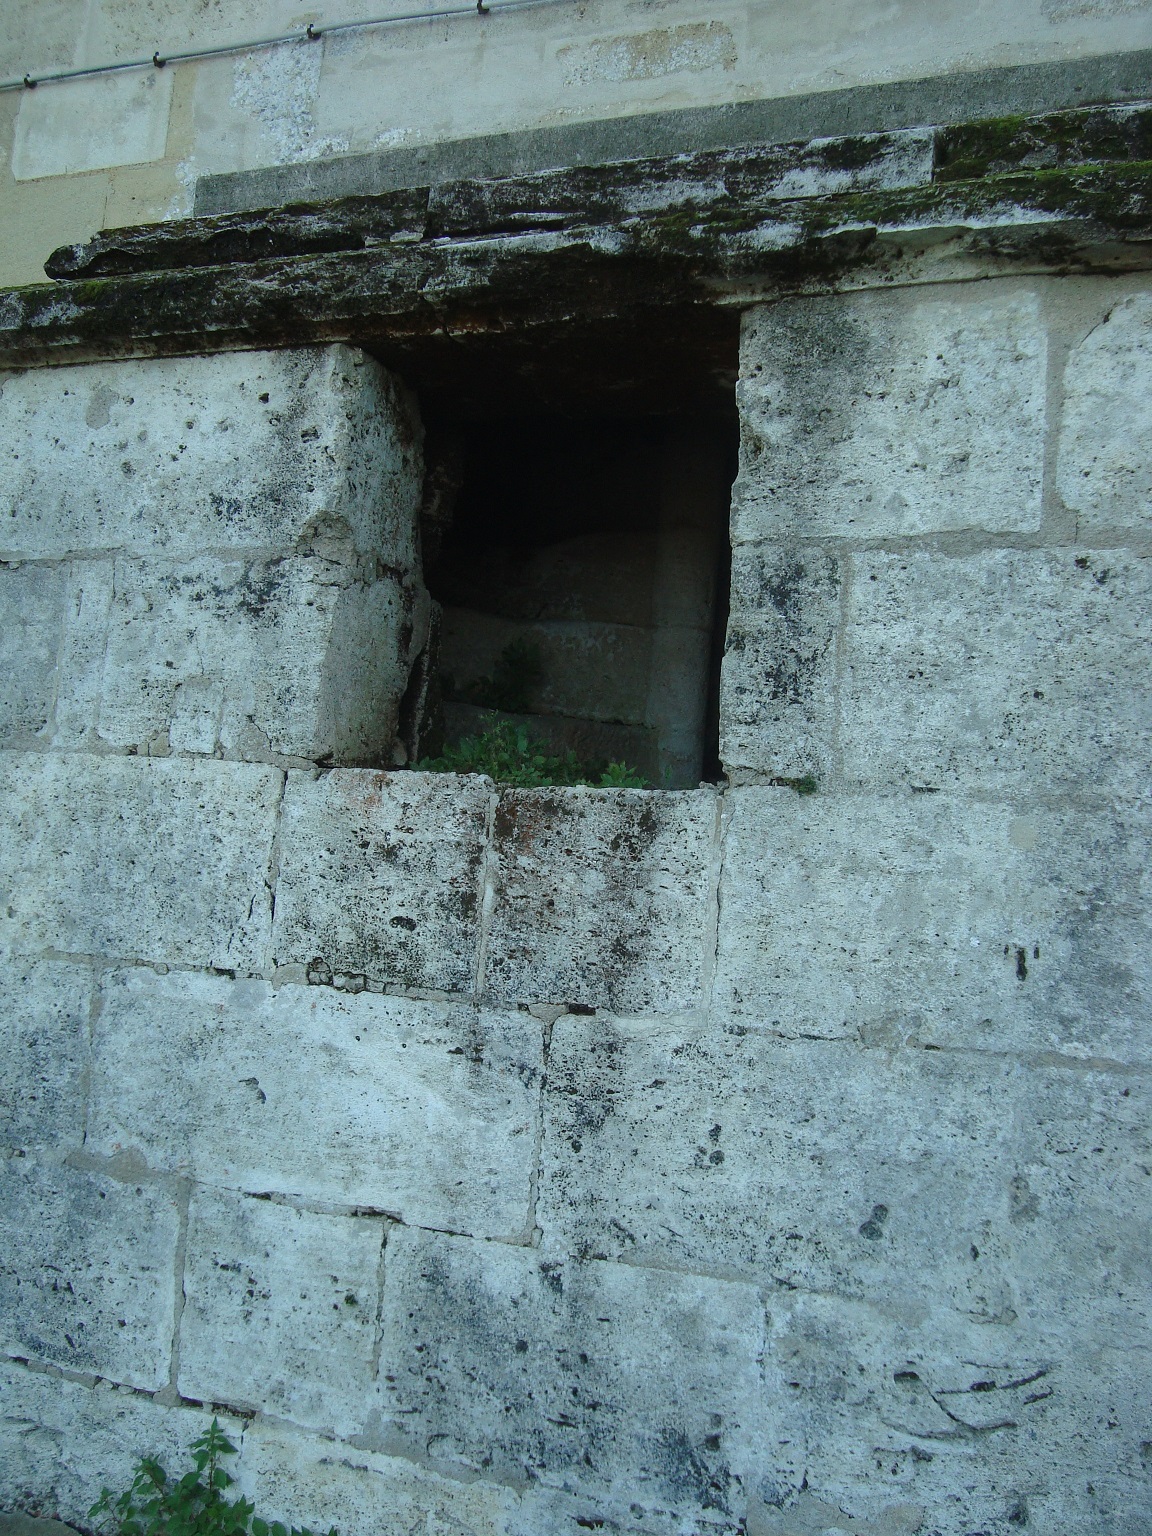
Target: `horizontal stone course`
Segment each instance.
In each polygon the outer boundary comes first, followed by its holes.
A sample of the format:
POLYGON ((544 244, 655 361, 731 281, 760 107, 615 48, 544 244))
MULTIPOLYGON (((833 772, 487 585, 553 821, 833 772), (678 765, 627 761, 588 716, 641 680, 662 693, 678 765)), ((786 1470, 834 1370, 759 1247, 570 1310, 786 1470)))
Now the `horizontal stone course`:
POLYGON ((0 1346, 3 1352, 99 1375, 153 1392, 167 1382, 175 1312, 176 1260, 180 1221, 174 1192, 156 1183, 125 1183, 98 1174, 17 1157, 0 1164, 0 1346))
POLYGON ((985 285, 977 295, 923 288, 784 300, 746 312, 741 348, 741 467, 733 499, 733 543, 782 537, 896 537, 949 530, 1026 531, 1040 528, 1044 445, 1047 341, 1036 294, 1026 289, 997 290, 985 285))
POLYGON ((34 1148, 68 1151, 79 1149, 84 1135, 88 1058, 88 1041, 92 980, 89 968, 59 962, 9 962, 0 974, 0 1147, 23 1151, 34 1148))
POLYGON ((964 802, 945 797, 796 796, 787 790, 746 787, 729 793, 720 896, 721 914, 714 1002, 721 1019, 790 1036, 842 1037, 880 1045, 905 1043, 997 1051, 1046 1052, 1147 1064, 1152 1056, 1146 850, 1149 827, 1144 811, 1024 808, 964 802))
POLYGON ((671 793, 553 789, 506 791, 495 816, 495 898, 484 973, 485 994, 517 1002, 605 1006, 621 1012, 664 1012, 697 1007, 700 1002, 718 806, 714 790, 671 793))
POLYGON ((273 950, 279 964, 320 964, 332 972, 352 973, 395 985, 462 993, 473 989, 486 823, 495 788, 486 778, 404 772, 392 774, 338 769, 317 778, 290 772, 283 811, 273 950))
POLYGON ((546 1261, 573 1255, 729 1275, 778 1290, 841 1296, 923 1325, 925 1342, 940 1328, 986 1329, 1006 1359, 1077 1358, 1087 1348, 1147 1345, 1152 1321, 1143 1291, 1142 1229, 1130 1217, 1147 1199, 1149 1131, 1147 1075, 1023 1066, 1009 1059, 965 1053, 875 1049, 846 1042, 782 1041, 759 1031, 568 1017, 553 1026, 538 1218, 546 1261))
POLYGON ((233 1193, 198 1189, 190 1202, 177 1386, 183 1396, 198 1400, 220 1401, 350 1436, 361 1431, 373 1398, 373 1363, 385 1225, 381 1220, 320 1214, 233 1193))
POLYGON ((95 1034, 88 1146, 106 1156, 133 1151, 154 1168, 189 1175, 200 1182, 258 1193, 272 1192, 390 1212, 409 1222, 508 1239, 522 1238, 528 1225, 541 1055, 540 1025, 526 1015, 477 1012, 469 1007, 295 986, 274 990, 266 983, 132 969, 105 975, 95 1034))
POLYGON ((282 775, 271 767, 209 760, 0 753, 0 945, 14 954, 51 950, 250 970, 265 966, 270 924, 268 880, 282 775))
POLYGON ((626 1266, 543 1262, 540 1253, 404 1229, 391 1234, 386 1254, 381 1359, 384 1399, 380 1428, 381 1450, 429 1456, 435 1465, 515 1484, 527 1480, 573 1493, 596 1493, 643 1526, 644 1511, 674 1508, 682 1519, 721 1523, 739 1513, 762 1429, 759 1378, 765 1319, 755 1287, 626 1266))

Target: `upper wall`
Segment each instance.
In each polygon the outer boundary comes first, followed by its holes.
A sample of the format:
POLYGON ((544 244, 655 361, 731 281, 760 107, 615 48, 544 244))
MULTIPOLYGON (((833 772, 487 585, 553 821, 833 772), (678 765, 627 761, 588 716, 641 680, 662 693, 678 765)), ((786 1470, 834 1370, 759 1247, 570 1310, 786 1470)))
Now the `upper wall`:
MULTIPOLYGON (((1143 93, 1131 73, 1146 74, 1152 0, 1021 0, 1015 5, 954 0, 864 0, 849 8, 829 0, 718 0, 703 14, 690 0, 551 0, 501 16, 495 0, 490 14, 331 34, 320 41, 0 93, 0 287, 40 281, 43 260, 54 247, 114 227, 187 214, 203 177, 368 153, 378 157, 366 173, 377 185, 429 179, 427 147, 468 140, 478 147, 449 159, 448 175, 512 170, 726 143, 735 138, 770 139, 1055 107, 1143 93), (916 80, 921 87, 893 93, 876 88, 916 80)), ((300 8, 284 0, 205 5, 194 0, 12 0, 0 42, 0 79, 230 44, 316 24, 331 25, 380 10, 356 0, 300 8)), ((253 195, 240 183, 216 207, 253 195)))

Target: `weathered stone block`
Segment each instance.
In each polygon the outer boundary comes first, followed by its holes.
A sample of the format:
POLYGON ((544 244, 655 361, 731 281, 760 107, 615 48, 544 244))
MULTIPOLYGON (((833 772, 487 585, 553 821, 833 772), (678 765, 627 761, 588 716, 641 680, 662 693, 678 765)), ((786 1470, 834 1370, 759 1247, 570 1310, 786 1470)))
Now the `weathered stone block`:
POLYGON ((414 596, 393 577, 364 582, 354 568, 314 557, 228 560, 207 556, 182 562, 123 560, 116 563, 98 717, 98 737, 114 746, 146 746, 158 738, 180 750, 241 756, 272 752, 311 759, 368 760, 387 754, 393 740, 410 661, 401 631, 412 628, 414 596))
POLYGON ((717 799, 713 790, 667 793, 556 788, 506 792, 495 819, 496 890, 484 982, 488 996, 530 1003, 575 1003, 625 1012, 667 1012, 699 1006, 716 831, 717 799))
POLYGON ((355 550, 407 572, 416 569, 415 525, 420 493, 419 431, 409 405, 385 371, 356 349, 334 346, 168 359, 124 360, 0 374, 0 558, 55 558, 79 552, 116 551, 187 558, 211 549, 286 551, 311 548, 334 559, 355 550))
POLYGON ((95 1033, 89 1146, 109 1156, 132 1149, 154 1167, 188 1174, 200 1181, 259 1193, 276 1192, 386 1211, 410 1222, 489 1237, 520 1238, 528 1227, 541 1051, 540 1026, 529 1017, 322 988, 283 987, 174 973, 163 977, 135 968, 106 975, 95 1033))
POLYGON ((42 738, 52 719, 67 598, 67 572, 64 568, 36 565, 0 566, 0 747, 27 746, 42 738))
POLYGON ((5 1352, 101 1375, 147 1390, 156 1390, 167 1381, 173 1328, 179 1215, 172 1193, 156 1183, 127 1184, 91 1172, 42 1165, 25 1158, 12 1158, 0 1165, 0 1335, 5 1352))
POLYGON ((229 1192, 197 1190, 190 1205, 184 1280, 185 1305, 181 1318, 178 1387, 183 1396, 257 1410, 347 1436, 361 1430, 374 1394, 373 1365, 385 1225, 378 1219, 320 1214, 229 1192))
POLYGON ((1147 1062, 1152 1051, 1146 849, 1149 827, 1143 812, 1032 808, 1027 810, 927 796, 910 798, 797 797, 787 790, 747 788, 732 792, 723 856, 715 1004, 722 1018, 785 1034, 992 1050, 1057 1051, 1072 1057, 1147 1062))
POLYGON ((281 774, 270 767, 214 761, 0 753, 0 943, 16 954, 49 949, 256 970, 266 963, 270 922, 268 884, 281 774))
POLYGON ((1013 286, 998 290, 985 283, 977 296, 924 288, 787 300, 747 312, 738 396, 742 425, 741 471, 734 490, 733 535, 735 543, 784 536, 887 537, 953 529, 1030 530, 1040 527, 1045 418, 1046 337, 1036 296, 1013 286))
POLYGON ((469 993, 473 987, 481 886, 480 869, 493 787, 487 779, 406 772, 392 774, 336 770, 315 780, 301 773, 290 773, 282 817, 280 872, 277 885, 273 953, 280 964, 321 962, 330 971, 356 974, 395 985, 469 993))
POLYGON ((606 1501, 640 1516, 651 1505, 720 1521, 739 1506, 762 1425, 759 1374, 764 1322, 756 1288, 698 1276, 607 1264, 545 1263, 532 1251, 403 1229, 391 1233, 386 1251, 381 1372, 385 1389, 380 1448, 430 1457, 434 1465, 484 1473, 504 1483, 528 1480, 574 1492, 598 1492, 606 1501))
POLYGON ((812 774, 823 780, 831 769, 835 737, 837 638, 841 617, 841 560, 824 549, 738 546, 733 550, 731 607, 721 682, 721 758, 726 767, 790 777, 812 774))
POLYGON ((1050 1360, 1091 1340, 1101 1347, 1144 1346, 1152 1335, 1141 1232, 1130 1217, 1147 1199, 1148 1085, 1143 1073, 1024 1066, 1007 1057, 953 1052, 865 1050, 849 1042, 781 1041, 763 1033, 562 1018, 553 1029, 538 1217, 546 1260, 570 1254, 726 1274, 792 1292, 834 1294, 866 1302, 924 1328, 928 1341, 939 1328, 986 1329, 1002 1353, 1050 1360))
POLYGON ((75 1149, 82 1143, 84 1131, 91 977, 87 968, 52 962, 8 963, 0 974, 0 1144, 10 1149, 47 1148, 75 1149))
POLYGON ((1071 352, 1065 372, 1065 397, 1060 432, 1057 485, 1064 502, 1077 513, 1080 536, 1099 529, 1148 527, 1152 515, 1152 294, 1142 293, 1125 298, 1071 352))
MULTIPOLYGON (((0 1502, 4 1507, 46 1510, 86 1528, 89 1510, 103 1489, 127 1490, 143 1455, 154 1455, 170 1474, 182 1474, 190 1465, 189 1444, 206 1430, 213 1415, 187 1406, 165 1408, 146 1395, 101 1381, 91 1387, 4 1361, 0 1366, 0 1394, 4 1403, 0 1419, 0 1502)), ((217 1416, 226 1434, 239 1446, 244 1425, 222 1413, 217 1416)))
POLYGON ((843 648, 840 737, 845 778, 881 790, 903 785, 1034 791, 1061 788, 1119 794, 1141 793, 1152 770, 1152 731, 1146 670, 1137 661, 1152 641, 1152 562, 1117 551, 1102 552, 995 550, 965 557, 873 551, 856 555, 843 648))

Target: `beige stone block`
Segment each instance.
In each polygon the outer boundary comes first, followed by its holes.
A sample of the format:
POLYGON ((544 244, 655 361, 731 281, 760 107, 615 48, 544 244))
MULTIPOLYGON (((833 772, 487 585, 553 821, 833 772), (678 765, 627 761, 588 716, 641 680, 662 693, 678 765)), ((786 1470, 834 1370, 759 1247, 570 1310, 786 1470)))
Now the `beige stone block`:
POLYGON ((12 1150, 25 1151, 32 1147, 77 1150, 83 1142, 87 1091, 89 1018, 92 986, 89 969, 55 962, 8 963, 0 980, 0 1143, 12 1150))
POLYGON ((48 950, 138 958, 252 971, 266 964, 270 922, 268 882, 282 775, 264 766, 215 761, 5 753, 0 758, 0 942, 10 953, 25 954, 48 950))
POLYGON ((16 181, 27 181, 161 159, 165 151, 172 83, 171 71, 141 69, 41 84, 22 94, 16 121, 11 167, 16 181))
POLYGON ((412 1223, 517 1241, 528 1224, 542 1046, 539 1023, 525 1015, 290 985, 275 991, 266 984, 134 968, 105 975, 95 1032, 88 1144, 108 1157, 130 1151, 152 1167, 190 1176, 201 1183, 382 1211, 412 1223))
POLYGON ((68 594, 68 571, 57 566, 0 566, 0 744, 4 747, 30 746, 49 735, 57 684, 57 672, 68 594))

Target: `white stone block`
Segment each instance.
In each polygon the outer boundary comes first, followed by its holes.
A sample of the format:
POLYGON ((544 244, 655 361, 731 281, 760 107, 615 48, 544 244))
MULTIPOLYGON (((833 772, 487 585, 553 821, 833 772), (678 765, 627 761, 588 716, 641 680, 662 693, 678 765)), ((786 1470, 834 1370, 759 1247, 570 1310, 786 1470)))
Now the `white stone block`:
POLYGON ((98 719, 98 737, 114 747, 143 746, 161 737, 180 750, 236 756, 276 753, 310 759, 365 760, 386 755, 393 741, 409 660, 401 632, 412 620, 413 596, 392 576, 365 584, 339 563, 316 558, 280 557, 259 561, 207 556, 185 562, 121 560, 116 563, 98 719))
POLYGON ((0 1165, 0 1347, 5 1353, 93 1373, 149 1391, 159 1389, 168 1379, 175 1309, 176 1257, 180 1221, 174 1194, 155 1182, 125 1183, 87 1171, 45 1165, 16 1156, 0 1165))
POLYGON ((17 567, 0 566, 0 746, 7 748, 29 746, 48 735, 52 717, 68 592, 68 574, 65 568, 25 564, 17 567))
POLYGON ((0 765, 0 944, 18 954, 48 950, 159 960, 253 971, 265 965, 270 924, 268 882, 282 774, 266 766, 203 760, 2 753, 0 765))
MULTIPOLYGON (((179 1476, 192 1467, 189 1445, 209 1427, 213 1414, 187 1406, 164 1407, 147 1395, 100 1381, 91 1386, 4 1362, 0 1364, 0 1504, 5 1508, 43 1511, 82 1527, 89 1525, 88 1512, 105 1487, 118 1494, 128 1488, 143 1456, 155 1456, 170 1476, 179 1476)), ((239 1446, 244 1424, 220 1413, 219 1423, 234 1445, 239 1446)))
POLYGON ((1065 371, 1065 396, 1060 431, 1057 485, 1065 504, 1077 512, 1079 536, 1107 528, 1145 528, 1152 520, 1152 294, 1140 293, 1123 300, 1071 352, 1065 371))
POLYGON ((0 1146, 22 1151, 33 1147, 76 1150, 83 1142, 87 1085, 89 1016, 92 985, 89 969, 55 962, 8 963, 0 976, 0 1146))
POLYGON ((625 1012, 668 1012, 700 1006, 717 821, 717 799, 713 789, 670 793, 553 788, 505 792, 496 814, 494 839, 498 868, 484 982, 486 995, 521 1003, 576 1004, 625 1012))
POLYGON ((916 1322, 927 1340, 952 1328, 987 1334, 989 1358, 1050 1360, 1079 1348, 1147 1348, 1152 1336, 1143 1222, 1131 1220, 1148 1199, 1149 1091, 1145 1074, 1060 1066, 1026 1067, 1006 1056, 864 1048, 850 1042, 781 1041, 762 1032, 565 1018, 553 1028, 538 1220, 547 1261, 571 1254, 734 1276, 785 1293, 840 1295, 916 1322))
POLYGON ((1152 640, 1152 563, 1119 551, 996 551, 959 557, 923 552, 862 552, 855 557, 843 646, 840 739, 845 779, 883 792, 906 785, 1005 791, 1087 790, 1092 793, 1141 794, 1152 771, 1152 695, 1143 661, 1152 640))
POLYGON ((1150 940, 1148 925, 1147 816, 1136 810, 1019 808, 938 797, 798 797, 788 790, 745 788, 732 792, 723 853, 715 1005, 722 1018, 787 1035, 1028 1052, 1057 1051, 1070 1057, 1145 1062, 1152 1058, 1150 940))
POLYGON ((722 669, 720 714, 721 758, 727 769, 744 769, 776 776, 826 778, 834 765, 836 702, 837 637, 841 621, 841 560, 829 551, 814 547, 738 546, 733 550, 730 616, 722 669))
POLYGON ((229 1192, 197 1190, 189 1208, 177 1386, 182 1396, 265 1412, 291 1421, 348 1436, 360 1432, 376 1394, 373 1365, 385 1225, 380 1219, 320 1214, 229 1192))
POLYGON ((189 558, 209 551, 312 552, 338 560, 364 554, 406 574, 417 569, 415 527, 421 489, 420 434, 410 403, 380 366, 353 347, 335 346, 169 359, 122 360, 0 374, 0 558, 54 558, 86 551, 189 558))
POLYGON ((493 786, 486 778, 406 772, 385 773, 337 769, 316 779, 299 772, 290 772, 283 813, 272 952, 280 965, 321 963, 330 972, 360 975, 392 985, 465 993, 473 988, 481 890, 481 863, 493 786))
POLYGON ((11 165, 17 182, 160 160, 165 153, 172 89, 172 72, 148 69, 43 84, 21 94, 15 124, 11 165))
POLYGON ((106 976, 96 1029, 88 1145, 108 1156, 130 1149, 153 1167, 186 1174, 201 1182, 385 1211, 409 1222, 493 1237, 520 1238, 528 1227, 541 1047, 539 1025, 529 1017, 322 988, 285 987, 176 973, 161 977, 137 967, 106 976))
POLYGON ((688 1530, 693 1517, 736 1523, 764 1424, 759 1376, 764 1337, 763 1310, 755 1287, 701 1276, 601 1263, 545 1262, 533 1251, 402 1228, 390 1235, 386 1254, 381 1359, 384 1407, 379 1429, 380 1449, 430 1459, 433 1466, 518 1485, 524 1481, 599 1498, 605 1516, 642 1527, 646 1508, 676 1509, 688 1530))
POLYGON ((1046 336, 1036 295, 1016 287, 982 284, 974 295, 928 288, 792 299, 749 311, 744 324, 738 397, 742 427, 741 466, 733 503, 733 542, 790 536, 890 537, 949 530, 1026 531, 1040 527, 1045 422, 1046 336))

